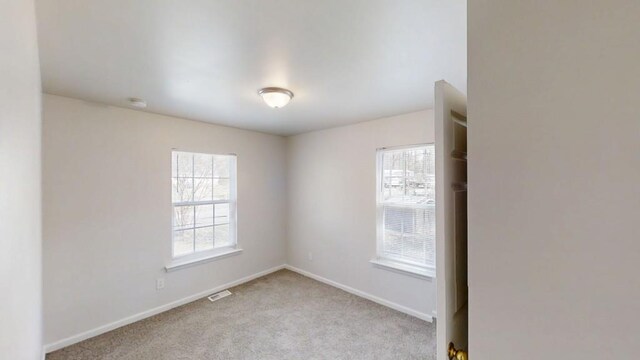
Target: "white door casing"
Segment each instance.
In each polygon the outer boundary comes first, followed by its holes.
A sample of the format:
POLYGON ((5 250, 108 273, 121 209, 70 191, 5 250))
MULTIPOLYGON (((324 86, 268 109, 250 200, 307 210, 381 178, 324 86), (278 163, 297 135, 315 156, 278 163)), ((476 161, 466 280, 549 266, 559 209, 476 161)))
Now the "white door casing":
POLYGON ((467 134, 466 97, 443 79, 435 83, 435 135, 436 157, 436 261, 437 295, 437 360, 448 360, 448 346, 451 341, 457 349, 468 350, 468 311, 467 298, 468 294, 467 275, 467 134))

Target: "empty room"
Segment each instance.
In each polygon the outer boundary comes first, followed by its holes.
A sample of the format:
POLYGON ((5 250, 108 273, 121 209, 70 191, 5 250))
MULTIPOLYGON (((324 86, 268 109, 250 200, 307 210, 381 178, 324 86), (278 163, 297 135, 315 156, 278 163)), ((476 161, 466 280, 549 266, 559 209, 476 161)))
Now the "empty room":
POLYGON ((0 5, 0 186, 0 360, 127 359, 556 359, 616 359, 640 352, 640 283, 635 266, 640 260, 637 219, 640 209, 640 112, 636 104, 640 95, 640 3, 634 0, 501 1, 497 0, 214 0, 150 1, 1 0, 0 5))

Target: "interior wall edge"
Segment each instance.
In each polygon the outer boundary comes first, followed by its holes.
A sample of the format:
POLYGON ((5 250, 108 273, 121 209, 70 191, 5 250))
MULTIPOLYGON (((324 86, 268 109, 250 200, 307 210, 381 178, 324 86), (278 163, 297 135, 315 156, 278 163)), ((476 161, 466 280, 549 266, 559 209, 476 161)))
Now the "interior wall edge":
POLYGON ((218 127, 226 128, 254 133, 282 138, 286 138, 293 135, 286 135, 250 129, 242 127, 237 127, 211 121, 199 120, 187 117, 183 117, 173 114, 156 112, 147 110, 143 110, 123 105, 121 106, 114 105, 94 100, 90 100, 77 97, 70 95, 48 91, 43 89, 40 96, 44 97, 47 96, 64 98, 104 107, 107 108, 111 108, 127 110, 149 115, 155 115, 163 117, 198 123, 218 127))
POLYGON ((368 121, 287 137, 286 165, 287 169, 287 264, 320 277, 316 279, 342 288, 369 299, 382 300, 378 302, 396 309, 410 309, 420 317, 430 319, 435 307, 435 282, 375 267, 370 262, 376 255, 376 150, 383 147, 430 143, 434 141, 434 111, 431 109, 368 121))
POLYGON ((2 276, 0 280, 0 358, 22 360, 40 359, 42 355, 43 334, 42 287, 42 174, 41 170, 42 146, 41 80, 36 17, 34 0, 2 1, 0 16, 0 106, 0 166, 3 176, 0 193, 0 270, 2 276))

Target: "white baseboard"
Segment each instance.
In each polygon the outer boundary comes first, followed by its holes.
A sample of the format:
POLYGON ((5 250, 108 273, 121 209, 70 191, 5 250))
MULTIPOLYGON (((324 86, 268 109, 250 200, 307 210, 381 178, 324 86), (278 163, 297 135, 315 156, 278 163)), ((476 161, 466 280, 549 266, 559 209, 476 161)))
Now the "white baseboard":
POLYGON ((179 306, 189 303, 225 289, 237 286, 255 279, 285 268, 287 265, 280 265, 242 278, 216 287, 169 303, 149 310, 144 311, 122 319, 93 329, 52 343, 44 346, 45 353, 49 353, 82 341, 102 334, 135 322, 158 314, 179 306))
POLYGON ((433 322, 433 316, 395 303, 356 289, 325 278, 290 265, 285 265, 286 269, 293 271, 302 275, 318 281, 345 291, 357 296, 364 298, 379 304, 429 322, 433 322))
POLYGON ((305 276, 377 303, 390 308, 426 321, 433 322, 433 316, 409 308, 339 283, 289 265, 280 265, 242 278, 216 287, 166 304, 149 310, 144 311, 122 319, 64 339, 45 345, 43 355, 63 348, 93 337, 100 335, 126 325, 133 323, 205 297, 213 293, 243 284, 255 279, 285 268, 305 276))

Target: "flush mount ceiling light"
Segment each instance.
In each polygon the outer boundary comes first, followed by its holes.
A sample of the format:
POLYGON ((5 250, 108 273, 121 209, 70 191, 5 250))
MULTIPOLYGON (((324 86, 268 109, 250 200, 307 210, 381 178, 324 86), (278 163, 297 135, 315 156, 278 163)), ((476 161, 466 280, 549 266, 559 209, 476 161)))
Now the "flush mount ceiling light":
POLYGON ((134 107, 139 108, 145 108, 147 107, 147 103, 143 99, 135 98, 128 98, 129 104, 134 107))
POLYGON ((286 89, 275 87, 268 87, 259 90, 258 93, 263 99, 267 105, 273 108, 281 108, 287 105, 294 96, 292 92, 286 89))

